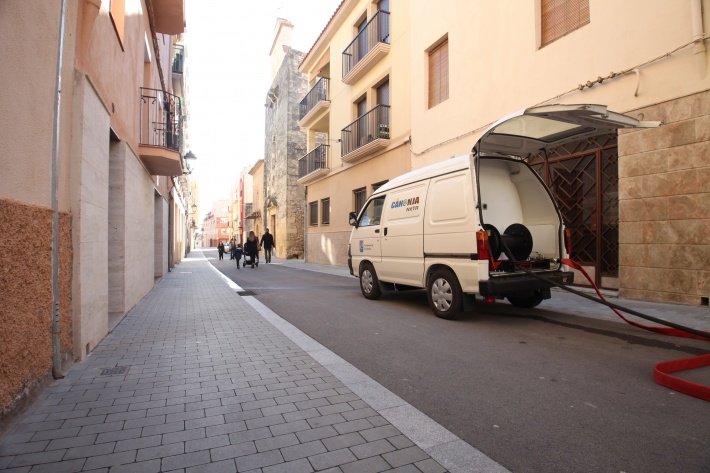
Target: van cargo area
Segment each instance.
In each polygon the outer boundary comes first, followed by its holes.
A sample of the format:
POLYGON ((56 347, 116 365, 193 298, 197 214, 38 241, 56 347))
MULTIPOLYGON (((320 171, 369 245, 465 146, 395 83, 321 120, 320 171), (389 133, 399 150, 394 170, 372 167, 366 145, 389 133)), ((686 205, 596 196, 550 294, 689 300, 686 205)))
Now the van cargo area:
POLYGON ((496 122, 481 136, 470 154, 424 167, 393 179, 376 190, 358 213, 353 212, 348 216, 352 227, 348 256, 351 273, 359 277, 363 297, 376 300, 384 291, 402 287, 426 289, 430 308, 439 318, 454 319, 461 316, 464 294, 480 294, 488 303, 503 298, 518 307, 534 307, 550 297, 551 286, 573 283, 574 275, 562 262, 571 252, 570 242, 558 206, 542 178, 525 161, 532 155, 547 151, 562 144, 591 136, 613 132, 618 128, 659 126, 657 122, 642 122, 627 116, 608 111, 605 106, 585 104, 573 105, 562 104, 537 107, 516 112, 496 122))

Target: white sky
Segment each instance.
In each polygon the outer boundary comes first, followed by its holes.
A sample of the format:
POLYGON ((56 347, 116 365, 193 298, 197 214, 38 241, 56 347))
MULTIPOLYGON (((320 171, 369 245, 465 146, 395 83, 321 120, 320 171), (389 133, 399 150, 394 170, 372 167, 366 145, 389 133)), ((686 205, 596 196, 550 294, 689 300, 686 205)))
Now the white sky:
POLYGON ((216 200, 228 198, 231 185, 237 180, 240 170, 264 157, 264 102, 270 85, 270 59, 268 55, 274 38, 277 17, 285 18, 294 24, 292 36, 292 48, 305 52, 309 50, 342 0, 186 0, 186 19, 187 79, 190 120, 189 125, 189 148, 198 158, 188 164, 195 169, 192 175, 199 180, 201 221, 216 200))

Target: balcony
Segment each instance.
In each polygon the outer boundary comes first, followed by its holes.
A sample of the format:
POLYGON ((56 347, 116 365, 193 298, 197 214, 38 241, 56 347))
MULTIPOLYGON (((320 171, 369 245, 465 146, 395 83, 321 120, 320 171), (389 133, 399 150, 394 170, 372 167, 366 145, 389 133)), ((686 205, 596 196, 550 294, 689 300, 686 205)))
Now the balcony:
POLYGON ((375 14, 342 53, 342 79, 345 84, 353 85, 390 51, 389 18, 390 12, 380 10, 375 14))
POLYGON ((185 0, 152 0, 151 3, 156 32, 171 35, 176 35, 184 32, 185 28, 185 0))
POLYGON ((329 146, 327 145, 321 144, 300 159, 298 163, 299 164, 298 181, 299 184, 309 184, 328 174, 330 169, 329 156, 329 146))
POLYGON ((181 154, 183 135, 182 110, 180 99, 176 96, 157 89, 141 88, 140 115, 139 155, 151 175, 174 176, 183 174, 183 168, 181 154))
POLYGON ((390 106, 386 105, 378 105, 370 110, 350 124, 341 131, 341 158, 343 162, 352 163, 359 161, 380 149, 387 147, 390 143, 390 121, 389 116, 390 106))
POLYGON ((315 84, 306 95, 300 103, 299 127, 311 128, 317 131, 327 131, 328 127, 328 121, 326 117, 330 107, 329 92, 329 79, 322 76, 315 84))

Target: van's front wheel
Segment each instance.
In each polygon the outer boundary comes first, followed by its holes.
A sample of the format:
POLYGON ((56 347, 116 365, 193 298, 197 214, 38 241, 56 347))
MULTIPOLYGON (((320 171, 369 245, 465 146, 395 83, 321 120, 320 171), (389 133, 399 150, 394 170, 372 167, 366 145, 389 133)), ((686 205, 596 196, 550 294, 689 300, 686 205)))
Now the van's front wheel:
POLYGON ((462 302, 463 298, 460 285, 454 273, 447 269, 437 269, 430 277, 427 284, 427 293, 429 305, 436 316, 448 320, 454 320, 460 318, 463 314, 462 309, 462 302))
POLYGON ((360 275, 360 285, 363 296, 368 299, 373 300, 377 299, 381 296, 381 292, 377 276, 373 266, 369 263, 365 263, 362 268, 360 275))

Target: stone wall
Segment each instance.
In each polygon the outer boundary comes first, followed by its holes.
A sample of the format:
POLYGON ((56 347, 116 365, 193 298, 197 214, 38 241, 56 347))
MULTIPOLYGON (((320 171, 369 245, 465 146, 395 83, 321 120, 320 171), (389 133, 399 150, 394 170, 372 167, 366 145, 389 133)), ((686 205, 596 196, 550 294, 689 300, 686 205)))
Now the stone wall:
POLYGON ((278 257, 287 258, 303 258, 304 188, 298 182, 298 160, 307 153, 306 133, 298 126, 299 116, 299 105, 307 91, 307 77, 296 70, 305 54, 291 49, 286 55, 269 91, 276 100, 272 103, 267 99, 267 105, 265 131, 264 184, 265 193, 263 215, 263 228, 269 227, 275 239, 278 257), (272 229, 271 215, 275 215, 276 225, 272 229))
POLYGON ((630 112, 629 115, 647 120, 662 120, 664 125, 656 129, 621 131, 619 138, 620 272, 620 296, 635 299, 707 305, 710 290, 710 90, 630 112))
MULTIPOLYGON (((52 370, 52 309, 53 305, 52 284, 52 209, 0 198, 0 222, 2 222, 3 236, 0 241, 0 345, 2 352, 0 359, 0 420, 15 409, 52 370)), ((71 214, 60 212, 59 246, 60 334, 62 359, 71 360, 72 344, 71 290, 72 276, 72 256, 71 214)))

